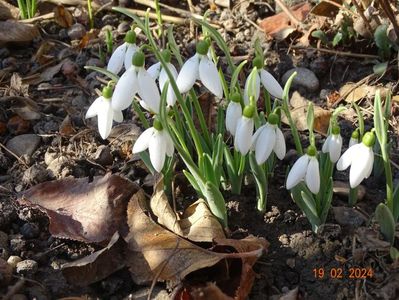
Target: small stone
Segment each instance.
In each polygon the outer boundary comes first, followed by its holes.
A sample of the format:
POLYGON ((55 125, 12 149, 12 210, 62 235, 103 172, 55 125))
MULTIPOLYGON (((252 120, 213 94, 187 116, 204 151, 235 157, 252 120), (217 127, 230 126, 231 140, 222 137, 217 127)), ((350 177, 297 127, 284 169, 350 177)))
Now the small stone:
POLYGON ((23 236, 27 239, 31 239, 35 238, 39 236, 40 230, 38 226, 36 224, 32 223, 26 223, 21 227, 20 231, 23 236))
POLYGON ((14 269, 15 269, 18 263, 22 261, 22 260, 19 256, 15 256, 13 255, 8 258, 7 263, 14 269))
POLYGON ((104 25, 108 25, 109 27, 109 25, 114 26, 118 24, 118 19, 117 15, 111 14, 105 14, 102 18, 102 22, 104 25))
POLYGON ((319 88, 319 81, 315 74, 310 70, 305 68, 299 67, 298 68, 294 68, 288 71, 283 75, 282 80, 283 84, 285 84, 290 76, 295 72, 297 72, 297 74, 292 83, 292 87, 302 87, 309 91, 310 92, 316 92, 319 88))
POLYGON ((243 32, 241 31, 239 31, 236 35, 236 42, 241 43, 245 41, 245 36, 243 32))
POLYGON ((9 252, 7 248, 1 248, 0 246, 0 258, 5 259, 3 260, 7 260, 9 257, 9 252))
POLYGON ((130 30, 130 24, 128 22, 124 21, 123 21, 118 25, 117 30, 117 31, 119 34, 123 34, 130 30))
POLYGON ((8 248, 9 244, 8 243, 8 236, 5 232, 1 231, 0 232, 0 248, 8 248))
POLYGON ((296 264, 295 262, 295 258, 289 258, 286 260, 286 264, 292 269, 294 269, 296 264))
POLYGON ((20 135, 16 136, 8 141, 6 145, 8 149, 18 156, 19 157, 25 154, 29 156, 31 156, 39 146, 41 141, 41 139, 38 135, 34 134, 22 134, 24 135, 20 135))
POLYGON ((113 159, 110 148, 108 146, 102 145, 100 146, 99 146, 94 156, 94 161, 103 166, 110 165, 112 165, 113 161, 113 159))
POLYGON ((22 239, 22 235, 18 234, 19 235, 13 235, 15 236, 10 239, 10 249, 12 252, 13 253, 19 253, 24 249, 26 245, 26 241, 22 239))
POLYGON ((22 182, 25 184, 35 184, 40 183, 47 180, 48 175, 48 171, 41 165, 35 164, 26 170, 25 170, 22 178, 22 182))
POLYGON ((62 156, 60 157, 55 159, 48 165, 47 170, 49 170, 51 176, 56 177, 60 175, 63 168, 68 162, 68 158, 64 156, 62 156))
POLYGON ((225 29, 227 30, 231 30, 235 28, 236 26, 235 21, 233 19, 229 19, 224 22, 223 23, 225 29))
POLYGON ((49 152, 49 150, 47 150, 44 156, 44 161, 47 166, 51 164, 51 162, 57 158, 58 154, 54 152, 49 152))
POLYGON ((99 59, 95 58, 89 58, 91 59, 87 60, 86 64, 87 66, 104 67, 104 63, 99 59))
POLYGON ((82 24, 78 23, 74 23, 68 30, 68 35, 71 40, 79 40, 84 37, 86 33, 86 29, 85 28, 82 24))
POLYGON ((24 260, 16 264, 16 271, 18 274, 25 275, 31 275, 36 273, 38 269, 38 264, 37 262, 33 260, 27 259, 28 260, 24 260))

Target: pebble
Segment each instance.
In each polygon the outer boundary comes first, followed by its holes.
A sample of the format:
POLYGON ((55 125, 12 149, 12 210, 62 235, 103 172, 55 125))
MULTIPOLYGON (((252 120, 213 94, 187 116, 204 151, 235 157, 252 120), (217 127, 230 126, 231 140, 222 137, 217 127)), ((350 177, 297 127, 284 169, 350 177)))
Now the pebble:
POLYGON ((109 25, 114 26, 118 24, 118 16, 113 14, 106 14, 102 17, 102 21, 103 25, 109 25))
POLYGON ((305 68, 299 67, 298 68, 294 68, 286 72, 282 77, 283 84, 285 84, 290 76, 295 72, 297 72, 297 74, 293 81, 292 86, 293 87, 302 87, 309 91, 310 92, 314 92, 318 90, 319 88, 319 81, 315 74, 310 70, 305 68))
POLYGON ((84 37, 86 33, 86 29, 85 28, 82 24, 78 23, 74 23, 68 30, 68 35, 71 40, 79 40, 84 37))
POLYGON ((103 166, 110 165, 112 165, 113 161, 113 157, 112 157, 110 148, 108 146, 102 145, 100 146, 99 146, 95 154, 94 155, 94 161, 103 166))
POLYGON ((26 241, 22 239, 22 235, 18 234, 13 236, 10 240, 10 249, 12 252, 13 253, 19 253, 24 249, 26 245, 26 241))
POLYGON ((46 180, 48 176, 48 172, 42 165, 34 164, 26 170, 25 170, 23 175, 22 178, 22 182, 25 184, 36 184, 41 182, 46 181, 46 180))
POLYGON ((87 60, 86 64, 87 66, 104 67, 104 63, 99 59, 95 58, 89 58, 91 59, 87 60))
POLYGON ((19 256, 15 256, 13 255, 8 258, 7 263, 14 269, 15 269, 18 263, 22 261, 22 260, 19 256))
POLYGON ((117 30, 117 31, 119 34, 123 34, 130 30, 130 24, 128 22, 124 21, 123 21, 118 25, 117 30))
POLYGON ((7 248, 1 248, 0 246, 0 258, 1 258, 5 260, 9 258, 10 254, 7 248))
POLYGON ((24 260, 16 264, 16 271, 18 274, 25 275, 31 275, 36 273, 38 269, 38 264, 37 262, 33 260, 27 259, 28 260, 24 260))
POLYGON ((31 156, 39 146, 41 141, 41 139, 38 135, 34 134, 22 134, 24 135, 20 135, 16 136, 8 141, 6 145, 7 148, 19 157, 25 154, 29 156, 31 156))
POLYGON ((0 248, 8 248, 9 244, 8 243, 8 236, 5 232, 1 231, 0 232, 0 248))
POLYGON ((40 233, 40 229, 39 228, 36 224, 32 223, 26 223, 21 227, 20 231, 23 236, 27 239, 32 239, 38 237, 40 233))

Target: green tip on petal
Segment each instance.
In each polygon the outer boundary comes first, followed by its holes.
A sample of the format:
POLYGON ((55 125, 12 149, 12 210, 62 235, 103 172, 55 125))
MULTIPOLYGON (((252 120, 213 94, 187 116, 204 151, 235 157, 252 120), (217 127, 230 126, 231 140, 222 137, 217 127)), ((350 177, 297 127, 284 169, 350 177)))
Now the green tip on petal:
POLYGON ((102 90, 102 96, 107 99, 111 99, 112 98, 113 90, 110 86, 105 86, 102 90))
POLYGON ((268 118, 268 123, 272 125, 274 125, 278 124, 279 120, 279 116, 277 114, 273 113, 271 113, 268 118))
POLYGON ((208 42, 206 41, 199 41, 196 46, 196 52, 199 54, 203 55, 207 55, 209 47, 210 46, 208 42))
POLYGON ((351 137, 352 138, 358 140, 359 140, 360 134, 358 129, 357 129, 353 131, 351 137))
POLYGON ((231 96, 231 101, 236 103, 240 103, 241 99, 241 97, 240 93, 236 92, 234 92, 231 96))
POLYGON ((253 61, 252 63, 253 67, 255 67, 259 70, 261 70, 263 67, 263 61, 261 57, 257 56, 256 56, 253 61))
POLYGON ((376 140, 374 133, 370 132, 367 132, 363 137, 362 141, 366 146, 371 147, 375 144, 375 138, 376 140))
POLYGON ((131 44, 135 44, 136 42, 136 33, 132 30, 131 30, 127 32, 124 39, 125 41, 126 42, 131 44))
POLYGON ((162 51, 162 56, 166 63, 170 63, 171 59, 171 52, 167 49, 166 49, 162 51))
POLYGON ((317 150, 315 146, 311 145, 307 148, 307 155, 312 156, 312 157, 316 156, 317 152, 317 150))
POLYGON ((255 110, 254 106, 250 105, 247 106, 246 105, 243 111, 243 116, 247 117, 248 118, 252 118, 254 114, 255 110))
POLYGON ((161 121, 157 118, 155 118, 153 122, 153 126, 156 130, 160 131, 164 129, 163 128, 161 121))
POLYGON ((137 51, 133 56, 132 60, 132 64, 137 67, 142 67, 144 64, 145 60, 145 56, 143 52, 141 51, 137 51))
POLYGON ((340 127, 337 125, 335 125, 333 126, 331 131, 333 135, 339 135, 340 133, 340 127))

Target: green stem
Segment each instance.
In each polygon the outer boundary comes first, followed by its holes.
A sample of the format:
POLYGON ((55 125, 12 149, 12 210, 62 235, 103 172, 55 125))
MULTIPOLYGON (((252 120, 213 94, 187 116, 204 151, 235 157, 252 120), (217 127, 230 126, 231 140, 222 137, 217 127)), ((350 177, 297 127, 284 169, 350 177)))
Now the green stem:
POLYGON ((348 205, 351 206, 355 206, 357 202, 358 187, 354 187, 356 188, 350 188, 350 190, 348 200, 348 205))
POLYGON ((134 111, 136 112, 139 118, 141 123, 142 123, 145 128, 149 128, 150 126, 144 114, 139 105, 136 101, 133 100, 132 102, 134 111))
POLYGON ((87 3, 88 13, 89 17, 89 21, 90 29, 93 29, 94 27, 94 23, 92 7, 92 0, 88 0, 87 3))
POLYGON ((386 144, 381 147, 381 150, 382 156, 384 163, 385 174, 386 180, 386 187, 387 205, 393 214, 394 213, 393 192, 393 183, 391 166, 387 149, 386 144))

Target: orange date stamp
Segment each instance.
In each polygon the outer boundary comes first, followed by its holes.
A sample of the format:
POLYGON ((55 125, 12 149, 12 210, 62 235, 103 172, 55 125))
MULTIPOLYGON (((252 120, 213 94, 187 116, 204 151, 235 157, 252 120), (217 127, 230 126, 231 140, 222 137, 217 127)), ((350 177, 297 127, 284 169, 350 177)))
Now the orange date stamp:
POLYGON ((336 268, 326 269, 322 267, 318 268, 315 268, 312 270, 313 274, 316 279, 369 279, 373 278, 374 272, 372 268, 368 268, 352 267, 347 270, 343 268, 338 267, 336 268))

